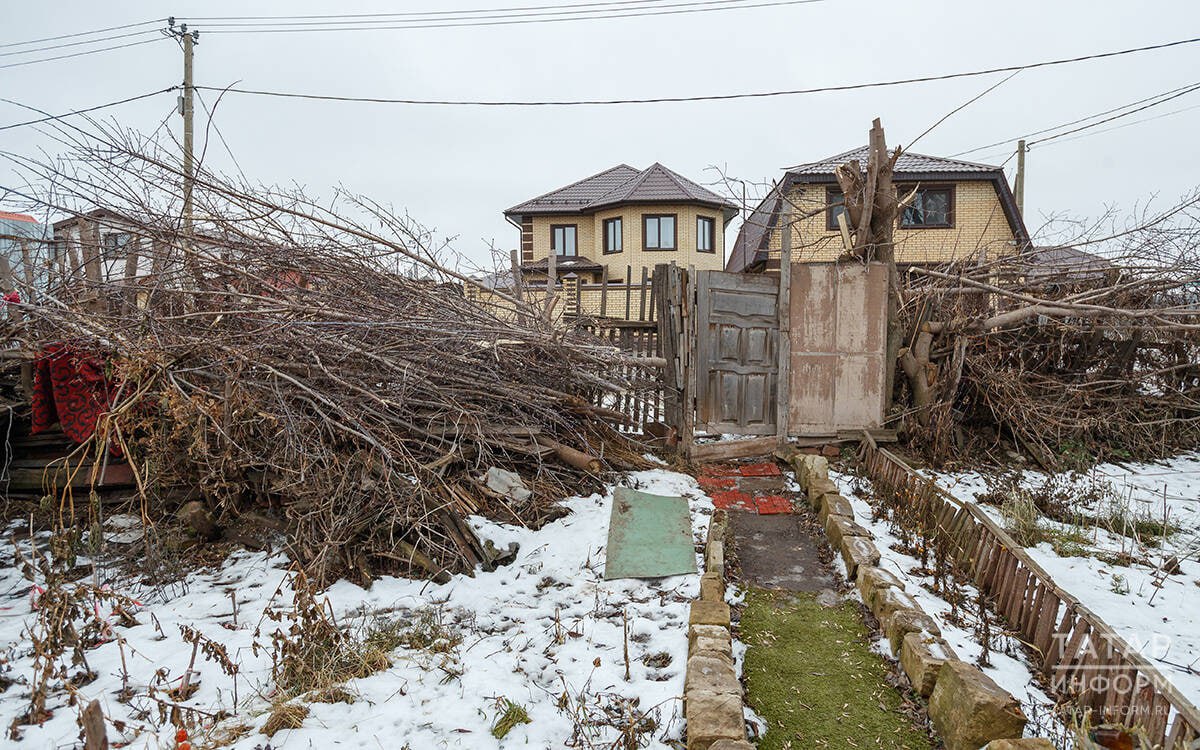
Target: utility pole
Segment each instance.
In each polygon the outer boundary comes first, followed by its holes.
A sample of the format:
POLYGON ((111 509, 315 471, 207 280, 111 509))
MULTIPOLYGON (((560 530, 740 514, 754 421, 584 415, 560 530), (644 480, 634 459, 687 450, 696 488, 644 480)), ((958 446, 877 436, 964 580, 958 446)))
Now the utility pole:
POLYGON ((185 237, 191 237, 193 226, 193 193, 195 172, 193 147, 194 139, 194 112, 193 101, 194 93, 193 70, 194 46, 198 41, 199 31, 188 31, 187 25, 183 24, 176 30, 173 17, 168 19, 169 27, 168 33, 180 41, 183 52, 183 92, 179 100, 179 111, 183 119, 183 198, 182 221, 185 237))
POLYGON ((1014 196, 1018 212, 1023 220, 1024 216, 1024 196, 1025 174, 1025 154, 1027 150, 1026 141, 1022 139, 1018 141, 1017 152, 1017 162, 1016 173, 1014 183, 1014 196))

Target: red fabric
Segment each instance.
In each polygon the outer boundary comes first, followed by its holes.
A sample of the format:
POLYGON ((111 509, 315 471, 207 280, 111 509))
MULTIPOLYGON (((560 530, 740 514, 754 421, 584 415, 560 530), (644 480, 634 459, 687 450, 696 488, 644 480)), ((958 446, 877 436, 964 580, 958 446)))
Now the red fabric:
MULTIPOLYGON (((104 363, 92 355, 65 344, 50 344, 35 361, 32 400, 32 434, 49 431, 57 422, 66 436, 77 444, 86 441, 95 431, 98 418, 109 409, 114 396, 114 384, 104 376, 104 363)), ((119 447, 112 445, 114 455, 120 455, 119 447)))

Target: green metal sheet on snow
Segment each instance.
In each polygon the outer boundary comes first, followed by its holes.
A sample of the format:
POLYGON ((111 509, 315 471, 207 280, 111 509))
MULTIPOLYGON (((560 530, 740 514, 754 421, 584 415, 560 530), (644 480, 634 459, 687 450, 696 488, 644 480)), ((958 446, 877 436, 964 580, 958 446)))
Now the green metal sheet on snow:
POLYGON ((629 578, 653 578, 698 572, 694 548, 688 503, 684 498, 653 495, 625 488, 616 488, 610 518, 605 574, 606 579, 629 578))

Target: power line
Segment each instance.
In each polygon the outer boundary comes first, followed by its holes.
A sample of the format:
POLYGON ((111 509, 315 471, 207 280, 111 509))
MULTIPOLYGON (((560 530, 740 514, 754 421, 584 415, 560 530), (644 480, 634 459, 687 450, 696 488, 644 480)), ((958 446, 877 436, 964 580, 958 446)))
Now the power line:
POLYGON ((7 99, 0 99, 1 101, 45 114, 47 115, 41 118, 0 126, 0 131, 61 119, 72 116, 91 112, 156 96, 176 90, 177 85, 164 89, 91 107, 56 115, 50 115, 37 108, 7 99))
POLYGON ((249 95, 329 101, 416 105, 501 107, 592 106, 737 100, 857 90, 946 80, 1033 69, 1114 57, 1199 43, 1200 36, 1171 42, 1075 57, 972 71, 885 81, 776 91, 632 99, 599 99, 526 101, 409 99, 311 94, 234 88, 220 89, 202 86, 195 88, 207 90, 218 90, 249 95))
MULTIPOLYGON (((325 26, 310 28, 219 28, 222 24, 212 25, 206 24, 201 27, 205 34, 263 34, 344 31, 418 30, 430 29, 504 26, 537 24, 679 15, 798 5, 817 3, 826 0, 777 0, 754 2, 743 0, 708 0, 708 2, 678 3, 676 9, 662 10, 637 10, 633 12, 622 9, 618 12, 599 15, 574 14, 568 17, 544 18, 528 18, 517 15, 499 16, 511 20, 479 20, 483 17, 459 21, 455 19, 437 19, 437 23, 413 22, 399 25, 351 26, 325 26), (719 7, 694 7, 734 1, 739 4, 719 7)), ((584 13, 602 13, 605 11, 587 11, 584 13)))
POLYGON ((156 34, 157 30, 148 29, 139 31, 116 35, 60 44, 51 45, 25 50, 21 50, 5 52, 0 52, 0 57, 30 54, 37 52, 53 50, 86 45, 95 44, 107 41, 151 34, 156 34))
POLYGON ((918 142, 955 114, 982 98, 1013 78, 1022 71, 1018 70, 1011 73, 1007 76, 986 89, 943 116, 932 125, 907 144, 907 149, 911 149, 918 142))
POLYGON ((1048 145, 1056 145, 1125 128, 1193 110, 1200 108, 1200 105, 1195 105, 1148 117, 1096 131, 1079 134, 1067 139, 1053 142, 1048 145))
POLYGON ((1173 100, 1194 92, 1200 89, 1200 82, 1189 88, 1162 99, 1122 113, 1118 114, 1060 133, 1031 141, 1026 145, 1031 146, 1039 143, 1043 143, 1086 130, 1145 110, 1173 100))
POLYGON ((1184 86, 1160 93, 1106 110, 1088 115, 1068 122, 1045 128, 1012 138, 1008 138, 953 154, 949 158, 954 158, 999 146, 1008 144, 1014 141, 1028 138, 1068 127, 1100 117, 1124 110, 1180 92, 1186 92, 1197 86, 1200 82, 1194 82, 1184 86))
POLYGON ((0 44, 0 48, 4 48, 72 38, 89 35, 121 30, 160 23, 168 19, 162 18, 139 22, 74 33, 19 42, 13 42, 0 44))
POLYGON ((244 181, 249 182, 235 155, 234 155, 215 120, 213 116, 213 110, 209 109, 201 94, 196 92, 202 106, 208 117, 208 121, 216 132, 219 139, 244 181))
POLYGON ((381 22, 387 19, 420 16, 470 15, 475 14, 567 9, 580 9, 604 6, 627 6, 665 3, 667 0, 612 0, 608 2, 593 2, 570 4, 559 3, 547 5, 468 9, 356 14, 290 15, 258 16, 231 16, 199 17, 177 16, 178 20, 207 22, 230 21, 277 21, 322 19, 326 20, 347 19, 376 19, 381 22))
POLYGON ((151 39, 138 41, 102 48, 34 60, 11 63, 0 65, 0 69, 12 68, 57 60, 72 58, 115 50, 162 41, 168 37, 160 37, 151 39))

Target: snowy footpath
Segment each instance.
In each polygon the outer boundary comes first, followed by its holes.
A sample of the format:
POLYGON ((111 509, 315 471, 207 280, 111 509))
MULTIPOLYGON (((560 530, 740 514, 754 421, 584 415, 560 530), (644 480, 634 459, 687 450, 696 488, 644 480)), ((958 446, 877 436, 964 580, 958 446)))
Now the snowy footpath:
MULTIPOLYGON (((516 560, 492 573, 455 577, 445 585, 387 577, 364 589, 342 580, 326 592, 338 624, 363 629, 381 623, 421 623, 436 636, 426 647, 400 647, 390 653, 390 667, 347 683, 337 703, 304 701, 310 710, 298 728, 282 729, 269 738, 261 732, 276 697, 271 677, 271 633, 282 625, 264 613, 288 611, 292 604, 285 557, 243 552, 231 555, 219 569, 194 573, 175 585, 148 589, 131 582, 111 581, 111 589, 139 600, 130 613, 137 622, 120 624, 107 603, 95 610, 103 626, 85 657, 95 679, 67 690, 60 674, 51 681, 46 707, 51 716, 41 725, 18 725, 19 741, 0 739, 0 745, 36 748, 72 747, 78 742, 80 709, 97 698, 109 723, 108 736, 116 747, 175 748, 175 730, 169 723, 171 689, 179 687, 193 652, 185 628, 222 647, 237 673, 201 652, 195 663, 200 687, 178 702, 202 719, 191 735, 193 747, 270 748, 600 748, 619 740, 619 727, 635 724, 646 747, 665 748, 682 736, 681 710, 689 601, 698 595, 698 575, 687 575, 649 581, 602 579, 612 491, 565 501, 570 514, 536 531, 472 519, 475 529, 502 550, 512 541, 520 545, 516 560), (492 735, 499 717, 515 704, 526 714, 498 739, 492 735)), ((12 564, 11 548, 0 562, 0 726, 7 736, 10 724, 28 709, 34 658, 28 634, 37 621, 38 592, 12 564)), ((713 505, 689 476, 662 470, 628 474, 620 483, 655 494, 687 496, 697 543, 703 542, 713 505)), ((29 535, 17 525, 6 536, 29 535)), ((68 665, 72 676, 84 670, 82 665, 68 665)))

